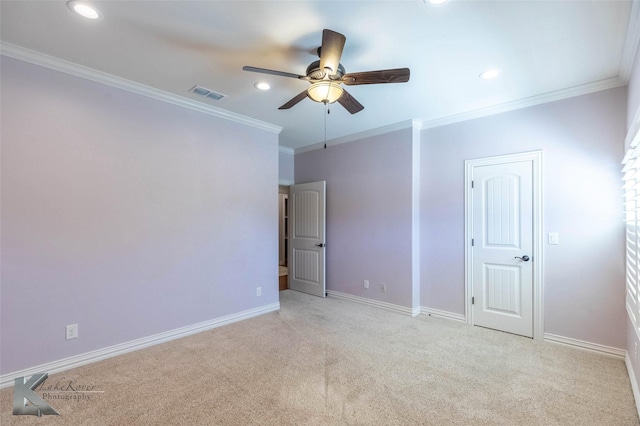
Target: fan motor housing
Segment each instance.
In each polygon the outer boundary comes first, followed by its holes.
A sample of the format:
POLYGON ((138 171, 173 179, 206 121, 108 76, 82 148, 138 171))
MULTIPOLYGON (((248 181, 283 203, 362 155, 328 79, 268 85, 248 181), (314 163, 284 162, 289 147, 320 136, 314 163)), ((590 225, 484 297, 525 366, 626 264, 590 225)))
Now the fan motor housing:
MULTIPOLYGON (((325 70, 320 68, 320 62, 319 60, 310 64, 307 68, 306 73, 307 77, 313 80, 321 80, 325 78, 326 74, 325 70)), ((338 69, 336 73, 327 77, 331 80, 341 80, 346 73, 345 68, 339 63, 338 69)))

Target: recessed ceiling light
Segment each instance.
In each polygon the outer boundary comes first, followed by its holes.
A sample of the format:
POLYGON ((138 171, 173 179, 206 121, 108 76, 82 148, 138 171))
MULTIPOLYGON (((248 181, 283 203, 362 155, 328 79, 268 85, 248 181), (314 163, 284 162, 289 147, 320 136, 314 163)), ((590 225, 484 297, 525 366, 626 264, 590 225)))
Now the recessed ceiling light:
POLYGON ((448 0, 429 0, 430 3, 436 5, 442 4, 446 2, 448 0))
POLYGON ((270 89, 270 85, 268 83, 264 82, 259 82, 254 84, 254 88, 255 86, 257 89, 265 91, 270 89))
POLYGON ((67 3, 68 7, 73 11, 82 16, 89 19, 98 19, 102 16, 96 8, 89 4, 81 1, 72 0, 67 3))
POLYGON ((486 80, 496 78, 501 72, 499 69, 495 68, 491 69, 489 69, 479 74, 479 77, 486 80))

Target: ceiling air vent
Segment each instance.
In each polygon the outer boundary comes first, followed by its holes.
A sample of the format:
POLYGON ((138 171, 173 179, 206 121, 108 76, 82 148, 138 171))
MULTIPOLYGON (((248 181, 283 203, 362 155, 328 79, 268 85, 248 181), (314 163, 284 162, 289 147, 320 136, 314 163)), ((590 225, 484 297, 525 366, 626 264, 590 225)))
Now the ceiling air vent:
POLYGON ((227 96, 197 85, 192 88, 189 91, 198 95, 206 97, 211 99, 218 100, 222 99, 223 98, 227 96))

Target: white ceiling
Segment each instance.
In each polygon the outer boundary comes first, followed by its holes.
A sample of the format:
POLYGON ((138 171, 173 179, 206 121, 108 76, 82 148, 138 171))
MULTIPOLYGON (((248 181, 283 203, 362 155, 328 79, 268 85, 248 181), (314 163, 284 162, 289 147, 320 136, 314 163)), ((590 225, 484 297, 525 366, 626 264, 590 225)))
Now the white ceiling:
POLYGON ((632 1, 453 0, 438 6, 422 0, 400 1, 89 1, 104 15, 97 21, 89 21, 71 12, 64 1, 0 1, 0 36, 4 45, 19 46, 177 95, 282 127, 280 138, 282 146, 298 148, 325 140, 332 139, 416 118, 431 123, 442 123, 522 105, 626 84, 638 41, 638 11, 632 1), (347 36, 341 62, 348 72, 405 67, 412 69, 409 83, 377 85, 348 86, 347 91, 366 107, 353 116, 336 103, 325 118, 325 106, 306 99, 288 111, 277 108, 307 87, 306 81, 242 71, 243 64, 305 75, 306 66, 317 59, 316 50, 326 27, 347 36), (197 84, 228 96, 220 101, 207 100, 187 91, 197 84), (499 67, 503 73, 495 80, 482 80, 477 76, 488 67, 499 67), (253 88, 257 81, 268 81, 273 88, 266 93, 253 88))

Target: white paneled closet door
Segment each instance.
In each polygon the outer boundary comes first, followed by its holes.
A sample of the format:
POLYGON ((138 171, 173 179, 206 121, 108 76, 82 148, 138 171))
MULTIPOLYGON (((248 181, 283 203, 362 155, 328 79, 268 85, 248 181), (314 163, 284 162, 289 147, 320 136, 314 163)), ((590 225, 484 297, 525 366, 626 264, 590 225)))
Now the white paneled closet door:
POLYGON ((529 337, 533 336, 533 167, 532 160, 473 167, 472 219, 473 223, 472 270, 472 308, 473 324, 529 337))
POLYGON ((326 297, 325 271, 326 231, 326 213, 325 209, 326 197, 326 182, 321 181, 290 186, 289 203, 289 288, 321 297, 326 297))

